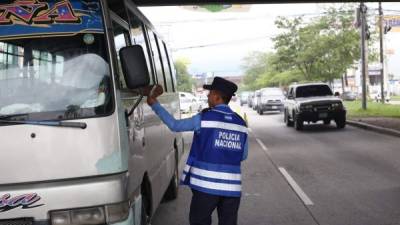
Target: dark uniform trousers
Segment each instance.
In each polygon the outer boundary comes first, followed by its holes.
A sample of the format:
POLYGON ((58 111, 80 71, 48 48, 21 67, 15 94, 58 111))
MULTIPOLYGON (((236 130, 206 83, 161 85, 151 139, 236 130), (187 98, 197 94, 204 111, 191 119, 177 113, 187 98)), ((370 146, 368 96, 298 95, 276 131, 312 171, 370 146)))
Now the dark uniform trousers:
POLYGON ((193 194, 190 209, 189 217, 190 225, 211 225, 212 219, 211 221, 212 212, 217 208, 218 217, 219 225, 237 225, 238 211, 240 203, 240 197, 230 197, 213 195, 202 192, 192 189, 193 194))

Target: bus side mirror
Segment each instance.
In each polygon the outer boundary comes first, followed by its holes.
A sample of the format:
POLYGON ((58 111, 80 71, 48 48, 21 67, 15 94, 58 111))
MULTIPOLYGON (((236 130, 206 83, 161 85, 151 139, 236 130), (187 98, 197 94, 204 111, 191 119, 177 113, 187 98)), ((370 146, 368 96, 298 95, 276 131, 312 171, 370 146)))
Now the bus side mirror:
POLYGON ((143 49, 140 45, 134 45, 132 46, 128 46, 121 49, 119 53, 123 72, 127 87, 130 89, 135 89, 143 87, 148 86, 150 82, 150 78, 146 60, 143 49))

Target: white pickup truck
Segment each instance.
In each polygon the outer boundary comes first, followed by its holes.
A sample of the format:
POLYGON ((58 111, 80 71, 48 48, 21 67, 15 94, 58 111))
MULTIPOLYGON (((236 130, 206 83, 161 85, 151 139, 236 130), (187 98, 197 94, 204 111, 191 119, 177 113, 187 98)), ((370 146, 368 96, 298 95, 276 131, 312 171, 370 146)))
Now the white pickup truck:
POLYGON ((325 125, 329 125, 333 119, 336 124, 337 128, 341 129, 345 127, 346 123, 346 110, 340 98, 332 93, 332 91, 327 84, 319 83, 310 83, 308 84, 303 84, 290 86, 284 106, 284 120, 287 126, 294 126, 296 130, 302 130, 303 128, 304 122, 311 122, 315 123, 322 120, 325 125))

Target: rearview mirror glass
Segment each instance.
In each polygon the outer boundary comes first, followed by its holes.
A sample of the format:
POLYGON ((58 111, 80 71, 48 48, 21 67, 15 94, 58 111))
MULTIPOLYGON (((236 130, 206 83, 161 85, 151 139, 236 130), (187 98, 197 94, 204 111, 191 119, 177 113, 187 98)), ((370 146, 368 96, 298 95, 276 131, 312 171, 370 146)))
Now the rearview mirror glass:
POLYGON ((127 87, 130 89, 135 89, 143 87, 148 86, 150 82, 150 78, 146 60, 143 49, 140 45, 134 45, 132 46, 128 46, 121 49, 119 53, 123 72, 127 87))

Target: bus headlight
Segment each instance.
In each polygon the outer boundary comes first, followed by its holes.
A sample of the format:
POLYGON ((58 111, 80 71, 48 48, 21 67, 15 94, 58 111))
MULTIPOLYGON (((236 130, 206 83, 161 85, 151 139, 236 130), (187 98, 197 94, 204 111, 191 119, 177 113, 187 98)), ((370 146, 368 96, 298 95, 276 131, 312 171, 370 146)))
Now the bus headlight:
POLYGON ((106 208, 107 222, 108 223, 113 223, 123 221, 127 219, 129 215, 129 211, 130 207, 128 202, 122 202, 124 203, 106 205, 105 210, 106 208))
POLYGON ((122 221, 128 218, 129 214, 129 202, 122 202, 124 203, 114 204, 103 206, 87 208, 64 210, 50 212, 51 222, 52 225, 83 225, 85 224, 90 225, 112 223, 122 221))

